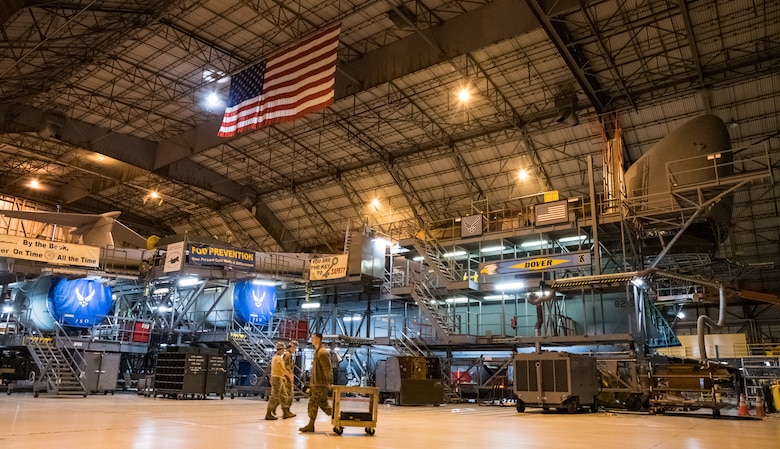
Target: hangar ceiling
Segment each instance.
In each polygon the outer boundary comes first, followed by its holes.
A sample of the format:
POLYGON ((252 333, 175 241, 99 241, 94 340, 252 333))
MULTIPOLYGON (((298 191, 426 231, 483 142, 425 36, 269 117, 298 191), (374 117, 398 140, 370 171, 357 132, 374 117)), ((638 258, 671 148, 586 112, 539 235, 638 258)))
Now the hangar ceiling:
POLYGON ((587 158, 592 155, 600 193, 603 141, 620 121, 627 166, 677 126, 703 113, 715 114, 728 124, 733 148, 759 146, 770 153, 772 180, 736 190, 731 231, 716 257, 704 264, 743 288, 780 295, 780 224, 778 172, 780 108, 780 2, 769 0, 498 0, 494 1, 308 0, 9 0, 0 5, 0 187, 3 194, 70 211, 89 212, 123 211, 120 220, 146 235, 192 232, 214 236, 257 251, 339 251, 348 224, 366 222, 385 231, 391 223, 432 224, 554 189, 567 198, 588 197, 587 158), (230 76, 264 59, 307 34, 341 21, 335 104, 295 122, 275 125, 230 139, 216 137, 224 106, 205 102, 212 91, 226 98, 230 76), (474 93, 468 105, 458 104, 457 91, 465 85, 474 93), (26 183, 35 176, 45 188, 33 191, 26 183), (516 177, 521 168, 533 174, 526 182, 516 177), (151 191, 159 192, 162 200, 151 200, 151 191))

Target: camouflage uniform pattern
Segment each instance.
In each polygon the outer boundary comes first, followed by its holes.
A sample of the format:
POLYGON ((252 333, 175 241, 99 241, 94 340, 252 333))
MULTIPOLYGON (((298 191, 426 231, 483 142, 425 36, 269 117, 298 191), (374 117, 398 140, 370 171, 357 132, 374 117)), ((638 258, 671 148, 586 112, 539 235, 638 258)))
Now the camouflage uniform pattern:
POLYGON ((270 381, 271 387, 269 400, 267 409, 273 414, 278 406, 282 404, 285 404, 288 399, 288 391, 285 387, 285 378, 281 376, 271 376, 270 381))
MULTIPOLYGON (((288 409, 291 407, 294 397, 293 381, 288 377, 284 378, 283 386, 287 392, 287 396, 281 403, 283 410, 284 408, 288 409)), ((285 366, 290 373, 294 373, 293 360, 293 356, 288 349, 283 353, 283 358, 285 366)))
POLYGON ((311 395, 308 404, 308 415, 312 421, 317 417, 318 409, 322 409, 328 416, 332 416, 332 409, 328 402, 328 386, 311 386, 311 395))

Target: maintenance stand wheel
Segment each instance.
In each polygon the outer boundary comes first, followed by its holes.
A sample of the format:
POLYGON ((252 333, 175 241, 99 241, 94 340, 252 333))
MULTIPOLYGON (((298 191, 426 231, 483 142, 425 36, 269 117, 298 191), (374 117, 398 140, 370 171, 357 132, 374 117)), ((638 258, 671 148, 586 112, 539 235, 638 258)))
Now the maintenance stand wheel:
POLYGON ((370 427, 366 427, 365 429, 365 433, 369 435, 374 435, 375 433, 375 429, 370 427))
POLYGON ((343 433, 344 428, 342 427, 334 427, 333 430, 337 435, 342 435, 343 433))
POLYGON ((522 400, 518 399, 516 402, 516 409, 518 413, 523 413, 525 410, 525 404, 522 400))

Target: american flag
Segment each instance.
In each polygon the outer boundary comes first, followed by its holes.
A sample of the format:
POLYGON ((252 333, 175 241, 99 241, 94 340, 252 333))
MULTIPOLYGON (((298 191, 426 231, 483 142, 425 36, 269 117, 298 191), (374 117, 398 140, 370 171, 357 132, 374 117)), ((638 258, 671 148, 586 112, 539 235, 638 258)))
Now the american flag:
POLYGON ((230 137, 245 131, 260 128, 271 124, 292 121, 310 112, 322 109, 333 103, 336 60, 340 30, 340 24, 307 38, 288 49, 237 74, 232 77, 228 101, 221 127, 218 134, 222 137, 230 137))
POLYGON ((564 223, 569 221, 568 208, 568 200, 557 201, 557 202, 538 204, 535 207, 536 220, 535 225, 539 226, 551 224, 564 223))

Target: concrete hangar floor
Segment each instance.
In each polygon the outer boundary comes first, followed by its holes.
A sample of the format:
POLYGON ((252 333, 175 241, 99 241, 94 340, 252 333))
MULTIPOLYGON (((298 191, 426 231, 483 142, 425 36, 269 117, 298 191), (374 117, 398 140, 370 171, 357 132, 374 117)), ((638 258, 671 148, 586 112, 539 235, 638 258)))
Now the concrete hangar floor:
POLYGON ((380 405, 374 436, 368 436, 361 427, 345 427, 342 436, 335 435, 329 418, 320 412, 314 434, 300 434, 297 429, 306 423, 306 399, 293 403, 292 411, 299 416, 287 420, 263 421, 267 402, 255 397, 238 397, 234 399, 180 400, 144 397, 128 392, 118 392, 113 396, 94 395, 87 398, 34 397, 30 392, 0 396, 0 449, 115 449, 286 448, 347 449, 382 448, 443 449, 458 448, 489 449, 508 448, 689 449, 732 448, 760 449, 780 447, 780 415, 770 415, 762 420, 737 419, 735 409, 724 409, 722 418, 714 419, 710 413, 667 416, 632 413, 603 412, 570 414, 548 413, 535 409, 519 414, 513 406, 485 406, 472 403, 411 407, 380 405))

